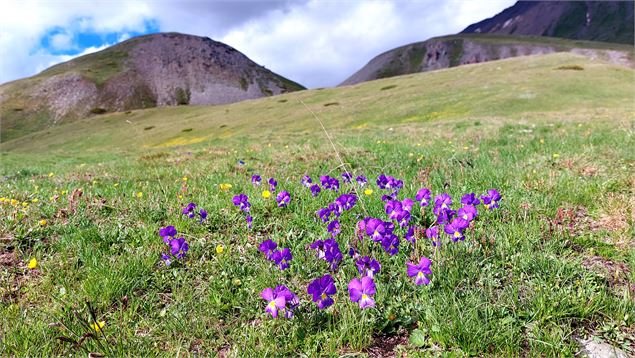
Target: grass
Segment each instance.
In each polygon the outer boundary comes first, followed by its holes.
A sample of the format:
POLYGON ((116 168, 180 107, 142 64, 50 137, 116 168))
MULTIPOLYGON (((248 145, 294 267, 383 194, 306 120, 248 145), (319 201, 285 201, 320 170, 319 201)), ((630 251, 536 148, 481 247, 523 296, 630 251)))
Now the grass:
MULTIPOLYGON (((290 94, 213 108, 185 106, 103 115, 2 144, 2 196, 30 204, 2 204, 0 275, 0 331, 2 355, 55 355, 94 352, 111 355, 211 355, 216 353, 242 356, 337 355, 395 351, 412 355, 491 356, 572 356, 579 351, 575 338, 595 335, 633 354, 635 251, 633 247, 633 172, 635 163, 631 92, 634 71, 562 54, 496 62, 371 82, 355 86, 290 94), (376 246, 372 253, 383 265, 377 277, 377 308, 362 311, 347 299, 346 282, 358 274, 348 256, 336 276, 336 305, 322 313, 307 298, 305 285, 327 269, 305 246, 326 234, 313 213, 337 196, 325 190, 315 200, 299 182, 303 174, 339 176, 342 170, 317 122, 307 114, 299 100, 319 114, 348 167, 373 179, 382 172, 404 180, 403 196, 411 196, 422 186, 457 197, 466 192, 498 188, 504 197, 501 210, 482 213, 473 233, 463 243, 444 246, 438 253, 422 238, 414 249, 404 243, 399 254, 391 258, 376 246), (294 320, 274 320, 265 315, 260 290, 284 283, 303 300, 294 320), (160 227, 173 224, 189 241, 190 250, 184 263, 165 268, 158 263, 164 245, 157 233, 160 227), (253 172, 278 179, 279 188, 290 192, 293 200, 287 209, 276 208, 273 199, 264 200, 248 180, 253 172), (256 246, 267 237, 292 250, 295 259, 284 273, 263 259, 256 246), (406 275, 404 262, 422 254, 433 258, 431 286, 417 288, 406 275), (249 232, 230 198, 241 191, 250 196, 255 228, 249 232), (180 209, 191 200, 211 213, 203 225, 181 216, 180 209), (557 71, 558 65, 584 65, 584 71, 557 71), (75 340, 92 333, 79 347, 57 338, 75 340), (100 333, 89 327, 94 320, 107 322, 100 333), (38 258, 38 268, 32 271, 25 267, 30 258, 38 258), (414 329, 422 340, 413 345, 408 338, 414 329), (219 183, 232 183, 231 191, 219 190, 219 183), (339 101, 335 111, 323 104, 339 101), (182 128, 197 128, 189 135, 182 128), (398 86, 382 91, 387 84, 398 86)), ((338 238, 343 251, 353 239, 356 216, 366 215, 360 204, 342 218, 343 231, 338 238)), ((370 216, 383 216, 379 189, 361 199, 370 216)))

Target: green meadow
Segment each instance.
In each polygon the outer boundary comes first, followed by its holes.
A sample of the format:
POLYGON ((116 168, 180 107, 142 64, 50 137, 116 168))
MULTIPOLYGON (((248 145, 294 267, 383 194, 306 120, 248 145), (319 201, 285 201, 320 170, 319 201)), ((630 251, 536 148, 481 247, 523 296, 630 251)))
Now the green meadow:
MULTIPOLYGON (((635 109, 635 70, 564 53, 511 59, 368 82, 348 87, 309 90, 221 106, 178 106, 100 115, 53 127, 0 144, 2 163, 0 185, 0 356, 85 355, 92 352, 110 356, 393 356, 573 356, 581 350, 577 340, 594 336, 635 355, 635 109), (382 172, 405 181, 398 198, 411 197, 423 186, 431 189, 433 196, 447 191, 458 205, 462 194, 496 188, 503 195, 499 210, 487 211, 479 207, 479 217, 463 242, 452 243, 446 235, 440 248, 421 235, 414 245, 402 240, 398 254, 391 256, 367 238, 359 246, 383 265, 376 277, 375 308, 362 309, 348 298, 347 283, 359 275, 347 248, 356 241, 355 223, 365 216, 386 217, 376 179, 382 172), (341 216, 342 232, 336 237, 344 256, 338 272, 331 272, 337 288, 334 305, 321 311, 307 293, 307 284, 330 271, 307 245, 327 236, 326 226, 314 213, 348 191, 360 194, 356 207, 341 216), (369 177, 370 195, 343 182, 339 193, 323 190, 316 198, 299 182, 303 175, 339 177, 345 171, 369 177), (293 318, 270 318, 259 292, 284 283, 301 300, 293 318), (157 231, 172 224, 190 245, 186 257, 166 267, 160 257, 167 249, 157 231), (257 249, 266 238, 292 250, 293 258, 288 269, 281 271, 257 249), (417 287, 406 273, 406 263, 422 256, 432 259, 430 285, 417 287), (277 208, 274 196, 264 199, 261 194, 271 176, 292 196, 288 208, 277 208), (241 193, 248 195, 254 220, 251 231, 231 197, 241 193), (202 223, 180 212, 191 201, 210 213, 202 223), (249 180, 254 173, 263 176, 263 186, 254 187, 249 180)), ((417 208, 412 223, 425 228, 430 225, 431 209, 417 208)))

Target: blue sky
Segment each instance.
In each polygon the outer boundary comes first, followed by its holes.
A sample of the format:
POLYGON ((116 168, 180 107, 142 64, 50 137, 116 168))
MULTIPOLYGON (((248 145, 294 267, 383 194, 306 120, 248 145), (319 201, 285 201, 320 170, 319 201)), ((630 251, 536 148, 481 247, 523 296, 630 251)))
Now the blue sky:
POLYGON ((416 0, 412 1, 362 0, 337 1, 331 0, 264 1, 246 0, 239 1, 141 0, 135 1, 113 0, 82 1, 76 0, 5 0, 0 11, 0 83, 33 75, 55 64, 77 56, 97 51, 134 36, 151 33, 170 31, 206 36, 234 47, 261 65, 308 87, 324 87, 336 85, 360 68, 376 55, 395 47, 429 38, 458 32, 470 24, 494 15, 515 2, 511 0, 416 0))

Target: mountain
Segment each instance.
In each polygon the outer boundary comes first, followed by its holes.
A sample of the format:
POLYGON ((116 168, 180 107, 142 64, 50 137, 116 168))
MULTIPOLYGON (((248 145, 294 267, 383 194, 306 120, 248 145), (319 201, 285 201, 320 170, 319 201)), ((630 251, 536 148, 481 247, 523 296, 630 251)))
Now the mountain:
POLYGON ((361 82, 413 73, 429 71, 469 64, 491 61, 520 56, 545 54, 557 52, 572 52, 585 55, 591 58, 607 60, 616 64, 629 65, 633 63, 633 47, 627 45, 585 41, 578 41, 544 37, 536 37, 490 34, 462 34, 435 38, 411 44, 387 51, 375 57, 366 65, 343 82, 339 86, 356 84, 361 82))
POLYGON ((176 33, 160 33, 133 38, 98 52, 76 58, 70 61, 53 66, 32 77, 7 83, 0 86, 0 141, 5 141, 63 122, 73 121, 88 116, 110 112, 152 107, 185 104, 205 105, 210 104, 223 104, 300 90, 304 87, 270 71, 252 61, 234 48, 208 38, 176 33))
POLYGON ((544 36, 581 40, 585 40, 634 44, 634 1, 518 1, 517 3, 491 18, 482 21, 469 26, 460 33, 487 33, 544 36))

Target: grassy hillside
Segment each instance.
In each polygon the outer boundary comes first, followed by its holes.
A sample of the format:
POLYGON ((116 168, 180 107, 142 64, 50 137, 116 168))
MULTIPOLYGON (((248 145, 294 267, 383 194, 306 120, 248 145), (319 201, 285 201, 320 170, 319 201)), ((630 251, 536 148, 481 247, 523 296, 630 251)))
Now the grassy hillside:
MULTIPOLYGON (((48 355, 100 353, 109 355, 332 356, 340 355, 563 356, 572 356, 580 350, 578 340, 592 336, 635 355, 635 293, 634 202, 633 70, 568 54, 507 60, 382 80, 336 89, 314 90, 222 106, 162 108, 105 115, 97 120, 83 120, 2 144, 2 190, 0 232, 0 355, 48 355), (490 211, 479 205, 479 214, 463 241, 453 242, 442 233, 443 245, 435 246, 418 231, 414 245, 403 239, 405 229, 394 229, 401 239, 398 253, 392 256, 367 237, 358 242, 355 224, 366 215, 387 219, 376 178, 382 173, 404 180, 398 198, 413 197, 421 187, 452 195, 455 210, 462 194, 497 188, 502 196, 499 209, 490 211), (341 232, 336 238, 344 257, 335 272, 307 246, 328 236, 326 226, 314 213, 344 193, 358 193, 358 203, 340 216, 341 232), (363 309, 349 300, 348 282, 359 275, 354 260, 347 255, 349 244, 381 262, 381 270, 375 276, 375 307, 363 309), (301 299, 294 318, 270 318, 260 292, 284 284, 301 299), (190 245, 185 257, 166 267, 160 256, 167 249, 157 230, 172 224, 190 245), (330 272, 337 288, 332 307, 320 311, 306 291, 311 280, 330 272), (265 238, 291 250, 293 258, 283 272, 257 249, 265 238), (422 256, 432 259, 430 285, 416 286, 406 272, 406 263, 422 256), (328 174, 341 179, 340 193, 324 189, 316 198, 299 181, 306 174, 315 180, 328 174), (277 191, 289 191, 292 200, 284 208, 262 195, 269 177, 278 179, 277 191), (241 192, 249 196, 254 227, 247 229, 244 216, 231 200, 241 192), (201 222, 181 214, 190 201, 207 210, 209 216, 201 222), (345 171, 369 177, 366 188, 344 183, 339 175, 345 171), (340 162, 321 128, 300 100, 323 121, 345 165, 340 162), (262 174, 264 184, 257 188, 250 183, 251 174, 262 174)), ((431 209, 415 206, 410 223, 421 230, 433 225, 431 209)))

